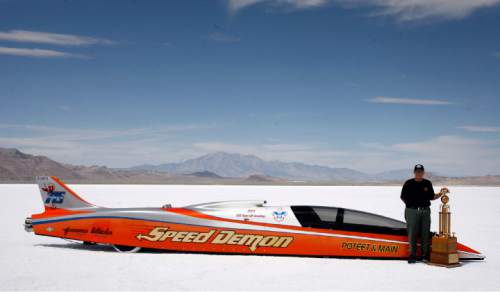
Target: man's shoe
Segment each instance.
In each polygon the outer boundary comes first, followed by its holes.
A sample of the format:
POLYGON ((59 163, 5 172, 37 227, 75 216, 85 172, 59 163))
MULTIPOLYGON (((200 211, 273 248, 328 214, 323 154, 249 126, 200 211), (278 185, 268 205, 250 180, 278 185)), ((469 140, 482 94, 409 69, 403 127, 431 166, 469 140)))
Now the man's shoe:
POLYGON ((408 264, 415 264, 416 263, 416 259, 414 257, 410 257, 408 260, 408 264))

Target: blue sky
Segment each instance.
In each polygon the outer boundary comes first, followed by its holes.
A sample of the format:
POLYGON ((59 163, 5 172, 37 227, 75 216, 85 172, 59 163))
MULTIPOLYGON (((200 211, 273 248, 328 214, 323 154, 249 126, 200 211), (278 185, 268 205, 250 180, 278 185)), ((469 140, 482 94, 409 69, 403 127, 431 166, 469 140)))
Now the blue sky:
POLYGON ((0 0, 0 147, 15 147, 30 153, 46 155, 63 162, 124 167, 139 164, 178 161, 215 151, 255 154, 265 159, 296 161, 375 172, 409 167, 417 162, 425 164, 430 170, 452 175, 500 173, 500 0, 463 1, 459 0, 414 1, 404 0, 261 0, 179 1, 22 1, 0 0))

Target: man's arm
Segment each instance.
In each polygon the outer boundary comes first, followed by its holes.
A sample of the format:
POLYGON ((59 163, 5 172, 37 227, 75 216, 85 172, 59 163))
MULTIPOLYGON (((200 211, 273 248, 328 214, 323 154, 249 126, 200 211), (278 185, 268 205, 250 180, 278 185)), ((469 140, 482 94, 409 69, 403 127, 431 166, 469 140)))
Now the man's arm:
POLYGON ((402 188, 401 194, 400 197, 402 201, 406 204, 407 198, 407 183, 409 182, 405 182, 402 188))

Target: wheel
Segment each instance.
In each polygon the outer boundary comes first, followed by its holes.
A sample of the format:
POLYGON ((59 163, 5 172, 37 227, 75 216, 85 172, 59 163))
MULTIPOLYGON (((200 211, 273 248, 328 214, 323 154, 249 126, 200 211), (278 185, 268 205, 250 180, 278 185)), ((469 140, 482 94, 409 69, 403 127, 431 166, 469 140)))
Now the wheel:
POLYGON ((141 247, 126 246, 120 245, 112 245, 115 250, 119 252, 126 253, 133 253, 137 252, 141 250, 141 247))

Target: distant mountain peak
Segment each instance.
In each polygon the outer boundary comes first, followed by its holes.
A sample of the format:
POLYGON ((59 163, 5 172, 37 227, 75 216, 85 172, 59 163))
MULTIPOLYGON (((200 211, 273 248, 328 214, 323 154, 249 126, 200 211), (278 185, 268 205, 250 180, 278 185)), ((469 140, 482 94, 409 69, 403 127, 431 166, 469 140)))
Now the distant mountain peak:
POLYGON ((251 159, 262 160, 262 159, 254 155, 248 154, 234 153, 230 152, 216 151, 218 152, 214 152, 208 153, 199 157, 191 159, 189 160, 198 159, 251 159))
POLYGON ((0 148, 0 178, 5 179, 13 178, 32 179, 36 176, 43 175, 52 175, 64 177, 65 176, 77 176, 72 167, 68 167, 62 164, 52 160, 44 156, 37 156, 24 153, 17 149, 9 148, 0 148))
POLYGON ((312 165, 296 162, 266 161, 254 155, 248 154, 221 152, 220 151, 203 155, 199 157, 186 160, 180 163, 171 163, 156 165, 138 166, 133 169, 144 169, 169 172, 179 174, 208 171, 224 177, 248 177, 254 175, 259 175, 263 177, 272 177, 284 179, 295 179, 321 181, 358 181, 367 179, 368 175, 358 171, 346 168, 335 168, 324 166, 312 165))
POLYGON ((0 154, 6 156, 17 158, 21 158, 26 159, 26 158, 35 157, 35 156, 28 154, 26 154, 22 152, 17 149, 13 148, 0 148, 0 154))

